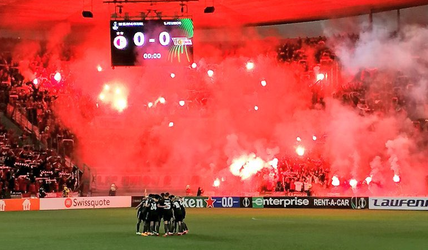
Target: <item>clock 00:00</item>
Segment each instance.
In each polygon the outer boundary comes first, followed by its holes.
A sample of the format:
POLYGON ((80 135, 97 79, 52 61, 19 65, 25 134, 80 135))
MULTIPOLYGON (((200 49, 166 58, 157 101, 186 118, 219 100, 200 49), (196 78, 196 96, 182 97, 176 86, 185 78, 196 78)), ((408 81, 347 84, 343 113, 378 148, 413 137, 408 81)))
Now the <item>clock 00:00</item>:
POLYGON ((152 53, 154 54, 148 53, 144 53, 143 56, 144 59, 160 59, 161 57, 161 53, 152 53))

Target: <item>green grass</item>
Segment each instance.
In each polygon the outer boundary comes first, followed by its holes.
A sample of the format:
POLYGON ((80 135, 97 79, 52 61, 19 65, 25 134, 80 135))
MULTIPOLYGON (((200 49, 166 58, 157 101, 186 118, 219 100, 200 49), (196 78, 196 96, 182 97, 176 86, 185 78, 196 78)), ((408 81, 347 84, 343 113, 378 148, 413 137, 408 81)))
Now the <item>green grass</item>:
POLYGON ((188 209, 186 220, 190 230, 189 235, 168 237, 144 237, 135 235, 135 209, 101 209, 95 210, 42 211, 0 213, 0 250, 19 249, 69 250, 90 249, 155 249, 200 250, 257 249, 326 250, 359 249, 394 250, 407 249, 411 250, 428 249, 428 212, 349 210, 313 210, 291 209, 188 209))

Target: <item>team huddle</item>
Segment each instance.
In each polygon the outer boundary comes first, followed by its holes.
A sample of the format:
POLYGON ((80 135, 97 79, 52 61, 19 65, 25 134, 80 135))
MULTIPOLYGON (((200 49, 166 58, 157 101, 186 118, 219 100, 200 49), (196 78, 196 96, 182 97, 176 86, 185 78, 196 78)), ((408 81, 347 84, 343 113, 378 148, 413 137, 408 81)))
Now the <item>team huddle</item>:
POLYGON ((136 234, 144 236, 159 236, 160 225, 162 218, 164 223, 164 237, 176 234, 180 236, 189 232, 184 220, 186 214, 182 198, 176 197, 167 193, 162 193, 161 195, 151 194, 147 197, 144 197, 138 206, 136 207, 137 211, 137 223, 136 234), (143 233, 140 232, 140 226, 143 221, 143 233))

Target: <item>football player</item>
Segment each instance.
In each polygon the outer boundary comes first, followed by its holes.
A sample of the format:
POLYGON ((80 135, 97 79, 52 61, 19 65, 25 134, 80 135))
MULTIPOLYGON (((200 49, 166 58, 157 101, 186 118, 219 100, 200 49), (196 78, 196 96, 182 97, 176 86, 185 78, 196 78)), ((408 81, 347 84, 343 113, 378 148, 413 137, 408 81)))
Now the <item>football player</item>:
POLYGON ((165 232, 164 237, 168 236, 173 234, 171 229, 171 221, 173 217, 173 212, 172 203, 170 199, 169 193, 168 192, 164 194, 164 195, 162 203, 163 211, 164 228, 165 232))
POLYGON ((183 236, 183 227, 182 223, 183 219, 183 212, 182 207, 183 207, 179 199, 180 198, 174 198, 173 203, 173 208, 175 221, 176 225, 177 235, 181 236, 182 234, 183 236))
POLYGON ((183 215, 183 219, 182 223, 183 229, 183 234, 187 234, 188 233, 188 229, 187 225, 184 221, 184 220, 186 216, 186 211, 184 205, 184 197, 180 197, 180 199, 179 200, 183 215))
POLYGON ((158 207, 159 206, 158 201, 160 201, 156 198, 152 198, 149 203, 148 210, 148 219, 150 223, 150 229, 151 235, 159 236, 159 220, 160 222, 158 207))
MULTIPOLYGON (((136 233, 137 235, 141 235, 140 230, 140 225, 142 221, 145 228, 145 222, 147 210, 146 202, 147 204, 147 198, 143 196, 142 201, 138 204, 136 208, 137 210, 137 224, 136 233)), ((147 232, 144 229, 143 233, 147 232)))
POLYGON ((156 196, 156 197, 158 200, 158 215, 159 221, 158 219, 159 225, 160 228, 162 217, 163 219, 164 207, 165 207, 164 202, 164 195, 166 194, 162 193, 161 194, 156 196))

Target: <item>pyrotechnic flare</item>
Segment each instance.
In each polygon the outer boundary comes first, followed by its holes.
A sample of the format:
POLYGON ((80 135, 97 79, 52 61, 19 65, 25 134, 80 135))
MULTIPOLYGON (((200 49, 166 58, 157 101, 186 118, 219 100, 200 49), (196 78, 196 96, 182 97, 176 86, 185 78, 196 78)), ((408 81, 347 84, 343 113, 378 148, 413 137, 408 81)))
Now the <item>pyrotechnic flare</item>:
POLYGON ((333 176, 332 178, 332 182, 331 182, 333 186, 337 187, 338 186, 340 185, 340 181, 338 177, 337 176, 333 176))
POLYGON ((320 81, 324 80, 325 76, 324 74, 317 74, 317 81, 320 81))
POLYGON ((253 62, 247 62, 246 65, 246 69, 249 71, 253 70, 255 66, 253 62))
POLYGON ((401 180, 400 176, 399 175, 395 175, 393 176, 393 180, 395 183, 399 183, 401 180))
POLYGON ((296 148, 296 152, 299 156, 303 156, 305 153, 305 148, 303 146, 299 146, 296 148))
POLYGON ((219 187, 221 182, 220 181, 218 178, 214 180, 213 187, 219 187))
POLYGON ((372 177, 369 176, 368 178, 367 176, 365 180, 367 184, 370 184, 371 180, 372 182, 372 177))
POLYGON ((358 183, 359 182, 355 179, 351 179, 349 182, 349 183, 352 188, 356 188, 358 183))
POLYGON ((54 76, 54 80, 58 82, 60 82, 62 78, 61 74, 58 72, 56 72, 54 76))

